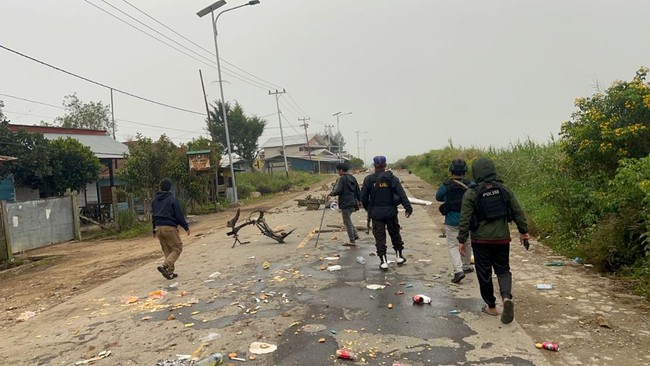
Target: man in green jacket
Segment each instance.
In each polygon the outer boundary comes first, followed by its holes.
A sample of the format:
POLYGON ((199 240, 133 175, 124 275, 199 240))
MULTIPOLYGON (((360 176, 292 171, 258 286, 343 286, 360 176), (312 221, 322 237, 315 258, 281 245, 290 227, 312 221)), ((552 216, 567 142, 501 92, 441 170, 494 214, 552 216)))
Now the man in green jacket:
POLYGON ((471 243, 475 261, 475 265, 481 296, 485 303, 483 310, 486 314, 497 316, 496 303, 492 279, 492 268, 496 274, 503 303, 503 311, 501 315, 501 322, 508 325, 514 318, 514 303, 512 299, 512 278, 509 265, 510 233, 508 222, 514 221, 520 234, 520 242, 530 238, 525 215, 512 191, 497 180, 496 170, 493 161, 484 157, 475 160, 472 164, 472 172, 477 185, 464 193, 462 204, 458 238, 460 254, 465 255, 465 245, 471 230, 471 243))

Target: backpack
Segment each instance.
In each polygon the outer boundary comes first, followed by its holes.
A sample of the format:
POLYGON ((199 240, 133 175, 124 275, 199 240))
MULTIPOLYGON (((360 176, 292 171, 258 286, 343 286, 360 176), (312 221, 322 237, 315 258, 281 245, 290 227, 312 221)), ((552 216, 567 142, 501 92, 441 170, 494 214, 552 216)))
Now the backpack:
POLYGON ((439 206, 439 210, 442 215, 447 215, 450 211, 457 212, 461 212, 462 200, 465 191, 469 188, 467 184, 461 180, 451 179, 443 183, 447 186, 447 192, 445 196, 445 202, 439 206))
POLYGON ((476 189, 477 191, 476 208, 478 221, 494 221, 505 218, 509 221, 512 221, 512 215, 510 207, 510 198, 508 193, 502 185, 496 181, 490 181, 478 185, 476 189))

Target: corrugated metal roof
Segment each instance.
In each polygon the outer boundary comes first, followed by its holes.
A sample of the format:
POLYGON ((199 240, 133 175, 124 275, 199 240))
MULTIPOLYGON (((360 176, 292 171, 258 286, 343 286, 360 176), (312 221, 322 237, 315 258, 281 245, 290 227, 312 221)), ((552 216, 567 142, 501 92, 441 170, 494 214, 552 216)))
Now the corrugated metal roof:
POLYGON ((45 138, 49 140, 54 140, 58 138, 65 138, 70 137, 76 139, 85 146, 89 147, 94 154, 100 159, 123 158, 124 154, 128 154, 128 146, 115 140, 104 130, 98 130, 41 126, 31 126, 25 125, 9 124, 9 129, 13 131, 24 129, 32 133, 42 133, 45 138))
POLYGON ((129 151, 128 146, 115 140, 109 135, 102 135, 71 134, 49 133, 43 133, 44 137, 49 140, 54 140, 58 138, 65 138, 70 137, 76 139, 85 146, 89 147, 94 154, 99 158, 110 159, 123 158, 124 154, 128 154, 129 151))
MULTIPOLYGON (((284 146, 306 145, 306 140, 304 135, 293 135, 289 136, 284 136, 284 146)), ((278 147, 282 146, 282 137, 274 137, 267 140, 261 147, 262 148, 278 147)), ((317 134, 308 135, 310 141, 310 145, 316 141, 318 146, 327 146, 327 145, 321 136, 317 134)))

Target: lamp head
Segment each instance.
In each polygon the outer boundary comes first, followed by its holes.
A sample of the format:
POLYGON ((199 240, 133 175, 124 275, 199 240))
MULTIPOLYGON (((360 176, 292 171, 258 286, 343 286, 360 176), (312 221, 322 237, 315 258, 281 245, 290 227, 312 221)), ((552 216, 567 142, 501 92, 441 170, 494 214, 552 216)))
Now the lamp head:
POLYGON ((252 0, 248 2, 248 5, 255 5, 260 3, 260 1, 258 0, 252 0))
POLYGON ((226 0, 218 0, 218 1, 207 7, 196 13, 200 17, 202 17, 212 12, 217 9, 226 4, 226 0))

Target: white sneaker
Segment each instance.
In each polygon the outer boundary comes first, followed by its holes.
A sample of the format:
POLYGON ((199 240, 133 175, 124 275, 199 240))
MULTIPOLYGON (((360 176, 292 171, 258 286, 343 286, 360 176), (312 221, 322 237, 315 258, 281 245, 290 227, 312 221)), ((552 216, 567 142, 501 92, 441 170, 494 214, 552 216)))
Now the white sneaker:
POLYGON ((380 266, 380 269, 384 270, 388 270, 388 264, 385 262, 381 262, 379 268, 380 266))
POLYGON ((407 260, 401 257, 397 257, 396 260, 397 265, 401 265, 405 263, 406 261, 407 260))

